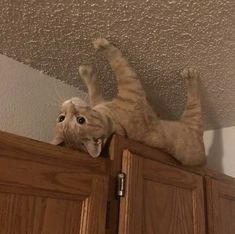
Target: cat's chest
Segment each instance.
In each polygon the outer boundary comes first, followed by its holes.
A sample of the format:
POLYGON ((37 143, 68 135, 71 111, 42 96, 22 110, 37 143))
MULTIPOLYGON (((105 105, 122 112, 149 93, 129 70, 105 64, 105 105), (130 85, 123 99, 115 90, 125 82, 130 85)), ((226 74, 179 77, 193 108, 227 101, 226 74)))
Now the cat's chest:
POLYGON ((125 135, 130 138, 134 140, 139 140, 145 135, 149 128, 149 124, 147 116, 148 116, 148 110, 146 107, 145 103, 141 102, 137 103, 134 105, 124 105, 118 102, 112 102, 108 103, 105 103, 105 105, 100 105, 99 107, 99 111, 101 111, 110 117, 113 122, 115 126, 115 133, 119 134, 120 135, 125 135))

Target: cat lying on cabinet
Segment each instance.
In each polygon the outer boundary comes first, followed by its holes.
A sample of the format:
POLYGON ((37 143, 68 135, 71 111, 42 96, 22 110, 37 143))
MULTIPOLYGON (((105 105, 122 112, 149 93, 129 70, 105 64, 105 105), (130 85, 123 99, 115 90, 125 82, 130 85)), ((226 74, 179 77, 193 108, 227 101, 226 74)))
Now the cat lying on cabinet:
POLYGON ((187 89, 187 101, 185 109, 179 121, 168 121, 159 119, 147 101, 145 93, 136 73, 122 54, 121 51, 105 39, 101 38, 94 41, 94 46, 97 50, 101 51, 110 64, 112 69, 116 76, 118 84, 118 94, 112 101, 104 101, 101 93, 96 84, 96 73, 92 66, 80 66, 79 71, 81 77, 87 86, 90 100, 90 105, 88 105, 78 98, 72 98, 63 103, 56 127, 55 136, 52 142, 54 144, 61 144, 62 142, 66 145, 73 148, 87 151, 93 157, 98 157, 110 136, 115 133, 145 144, 149 146, 158 148, 164 150, 185 165, 199 165, 204 163, 206 158, 203 141, 203 132, 200 100, 198 86, 198 73, 194 69, 188 68, 184 69, 181 74, 186 81, 187 89))

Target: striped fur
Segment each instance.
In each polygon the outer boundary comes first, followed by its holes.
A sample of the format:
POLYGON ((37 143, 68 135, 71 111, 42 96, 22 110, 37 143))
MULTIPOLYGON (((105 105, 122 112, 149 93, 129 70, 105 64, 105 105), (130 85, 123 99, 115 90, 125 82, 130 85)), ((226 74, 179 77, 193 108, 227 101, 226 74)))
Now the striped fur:
POLYGON ((143 143, 150 146, 159 148, 169 153, 183 164, 188 165, 199 165, 205 163, 205 153, 203 141, 203 132, 200 100, 198 88, 198 73, 193 69, 184 69, 181 75, 185 79, 188 90, 187 95, 187 101, 184 113, 179 121, 168 121, 159 119, 147 101, 145 93, 135 71, 131 67, 126 59, 119 50, 105 39, 99 38, 94 43, 94 47, 103 54, 109 62, 118 82, 118 94, 112 101, 104 101, 101 93, 96 83, 96 74, 94 70, 91 66, 81 66, 79 69, 80 75, 87 86, 90 99, 90 105, 82 103, 76 98, 70 99, 63 104, 61 112, 65 117, 64 121, 57 124, 56 129, 56 135, 53 142, 55 144, 63 142, 68 146, 86 150, 94 157, 99 156, 108 138, 115 133, 143 143), (80 124, 76 121, 79 116, 83 116, 86 120, 85 124, 80 124))

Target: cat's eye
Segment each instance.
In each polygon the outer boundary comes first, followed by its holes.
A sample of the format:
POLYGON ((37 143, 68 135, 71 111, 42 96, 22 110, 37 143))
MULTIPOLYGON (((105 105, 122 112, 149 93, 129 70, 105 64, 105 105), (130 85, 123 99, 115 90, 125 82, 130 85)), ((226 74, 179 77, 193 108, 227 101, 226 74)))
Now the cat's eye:
POLYGON ((65 118, 65 116, 64 115, 60 115, 58 118, 58 122, 63 122, 65 118))
POLYGON ((77 122, 80 124, 84 124, 86 121, 84 117, 77 117, 77 122))

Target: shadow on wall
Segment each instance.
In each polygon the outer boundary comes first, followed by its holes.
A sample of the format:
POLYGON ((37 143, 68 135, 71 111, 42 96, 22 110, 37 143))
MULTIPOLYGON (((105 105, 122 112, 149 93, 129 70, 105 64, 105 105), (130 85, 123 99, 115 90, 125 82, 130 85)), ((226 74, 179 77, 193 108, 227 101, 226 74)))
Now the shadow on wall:
MULTIPOLYGON (((210 145, 205 148, 208 148, 207 153, 207 164, 209 168, 220 172, 224 172, 223 163, 224 152, 223 139, 222 130, 220 129, 216 129, 218 130, 211 131, 211 137, 209 134, 209 138, 213 138, 209 141, 210 145)), ((203 108, 203 103, 208 103, 207 109, 207 113, 211 114, 207 117, 210 118, 210 122, 215 126, 220 126, 219 122, 216 117, 216 113, 213 108, 209 100, 207 90, 201 85, 200 87, 202 91, 201 90, 202 96, 202 106, 203 108)))
POLYGON ((144 88, 147 92, 146 93, 147 99, 155 111, 158 116, 162 119, 171 120, 179 120, 184 110, 185 104, 185 86, 183 78, 180 75, 180 71, 183 69, 178 70, 171 70, 173 71, 163 70, 153 71, 155 79, 155 83, 157 88, 154 88, 155 85, 151 84, 153 83, 147 84, 143 84, 144 88), (165 76, 166 78, 161 78, 165 76), (166 74, 164 76, 162 74, 166 74), (181 104, 184 103, 184 105, 181 104))
POLYGON ((221 131, 220 129, 213 132, 213 138, 212 143, 209 149, 207 158, 208 162, 208 167, 212 169, 214 169, 220 172, 224 172, 223 163, 224 152, 223 151, 223 146, 222 129, 221 131))

